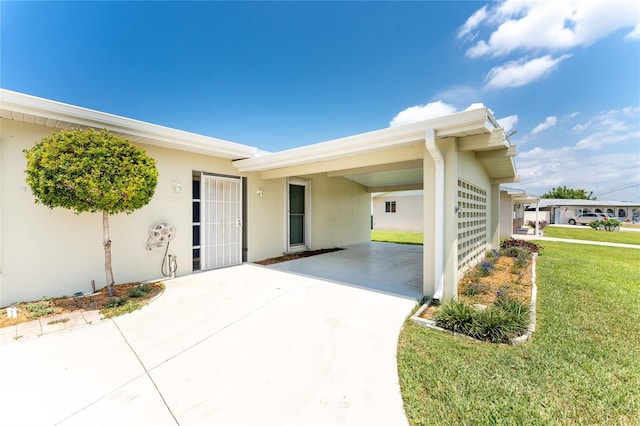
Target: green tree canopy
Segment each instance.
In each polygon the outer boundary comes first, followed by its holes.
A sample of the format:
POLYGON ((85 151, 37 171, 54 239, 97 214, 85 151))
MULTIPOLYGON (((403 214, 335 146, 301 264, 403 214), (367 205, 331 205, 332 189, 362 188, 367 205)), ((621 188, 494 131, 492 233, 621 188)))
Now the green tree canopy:
POLYGON ((50 208, 60 207, 72 210, 77 214, 84 212, 102 212, 103 220, 103 242, 105 253, 105 270, 109 295, 114 296, 114 282, 111 264, 111 244, 108 220, 109 214, 130 213, 148 204, 154 194, 157 183, 158 175, 154 159, 148 156, 144 150, 135 146, 128 140, 105 131, 89 130, 66 130, 44 137, 34 146, 24 152, 27 160, 26 180, 33 192, 36 202, 41 203, 50 208))
POLYGON ((585 189, 573 189, 564 186, 560 187, 555 187, 550 191, 542 195, 541 198, 550 199, 579 199, 594 200, 597 198, 592 196, 593 192, 586 193, 585 189))
POLYGON ((129 213, 140 208, 149 202, 155 191, 158 175, 154 159, 148 156, 144 150, 135 146, 128 140, 112 134, 106 130, 98 131, 90 130, 70 130, 59 132, 43 138, 33 147, 25 152, 27 160, 27 182, 30 186, 37 201, 50 208, 59 207, 70 209, 78 213, 86 212, 129 213))

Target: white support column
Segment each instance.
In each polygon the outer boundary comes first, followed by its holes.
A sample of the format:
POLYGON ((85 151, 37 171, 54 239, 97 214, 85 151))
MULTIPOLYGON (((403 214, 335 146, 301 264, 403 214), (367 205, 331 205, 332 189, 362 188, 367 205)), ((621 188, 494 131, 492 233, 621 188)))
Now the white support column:
MULTIPOLYGON (((427 129, 425 133, 425 141, 427 150, 433 161, 433 195, 433 202, 429 210, 432 214, 433 229, 432 240, 425 239, 425 248, 427 244, 432 247, 433 265, 433 278, 434 282, 433 293, 433 300, 440 300, 443 298, 444 276, 444 206, 445 196, 444 192, 445 184, 445 180, 444 159, 435 142, 435 131, 432 129, 427 129)), ((427 214, 426 204, 425 206, 425 218, 427 214)))

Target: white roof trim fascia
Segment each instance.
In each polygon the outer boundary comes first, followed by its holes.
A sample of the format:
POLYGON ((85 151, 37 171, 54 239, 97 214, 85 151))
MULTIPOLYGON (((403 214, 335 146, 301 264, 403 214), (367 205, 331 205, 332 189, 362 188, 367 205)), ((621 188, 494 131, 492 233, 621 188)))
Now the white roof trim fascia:
POLYGON ((144 138, 150 144, 164 147, 198 152, 230 159, 253 157, 258 152, 257 148, 232 142, 127 118, 37 97, 11 91, 4 89, 0 89, 0 108, 11 112, 28 114, 53 120, 65 122, 80 126, 100 129, 105 128, 114 132, 144 138))
POLYGON ((460 126, 472 124, 489 132, 494 129, 494 120, 487 108, 480 108, 420 122, 378 130, 278 152, 259 157, 250 158, 234 161, 233 165, 241 172, 262 171, 322 161, 379 150, 399 147, 424 140, 425 129, 436 129, 436 137, 445 137, 453 135, 460 131, 460 126))

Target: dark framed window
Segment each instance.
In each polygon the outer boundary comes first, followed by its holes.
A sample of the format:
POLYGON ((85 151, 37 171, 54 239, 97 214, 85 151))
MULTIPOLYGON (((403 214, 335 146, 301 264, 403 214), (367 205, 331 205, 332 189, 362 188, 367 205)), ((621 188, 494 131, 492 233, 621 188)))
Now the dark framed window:
POLYGON ((396 201, 388 201, 386 202, 385 203, 385 212, 390 213, 395 213, 396 211, 396 201))

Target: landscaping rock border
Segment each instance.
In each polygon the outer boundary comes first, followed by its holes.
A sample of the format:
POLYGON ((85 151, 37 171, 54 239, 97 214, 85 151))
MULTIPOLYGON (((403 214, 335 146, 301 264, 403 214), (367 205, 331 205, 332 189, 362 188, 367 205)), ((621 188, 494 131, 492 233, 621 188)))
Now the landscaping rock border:
MULTIPOLYGON (((537 253, 532 253, 532 260, 531 264, 532 270, 531 280, 532 282, 530 306, 529 314, 530 318, 529 325, 526 332, 522 335, 511 339, 509 344, 514 345, 526 342, 532 335, 536 328, 536 315, 537 293, 536 275, 537 253)), ((449 333, 455 335, 465 337, 473 340, 477 340, 470 336, 445 329, 437 326, 435 321, 427 319, 421 317, 421 314, 430 306, 431 300, 422 305, 410 318, 412 322, 418 325, 449 333)))

